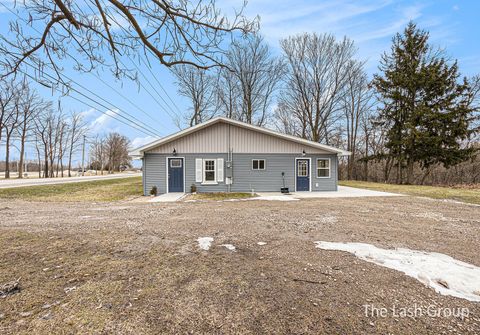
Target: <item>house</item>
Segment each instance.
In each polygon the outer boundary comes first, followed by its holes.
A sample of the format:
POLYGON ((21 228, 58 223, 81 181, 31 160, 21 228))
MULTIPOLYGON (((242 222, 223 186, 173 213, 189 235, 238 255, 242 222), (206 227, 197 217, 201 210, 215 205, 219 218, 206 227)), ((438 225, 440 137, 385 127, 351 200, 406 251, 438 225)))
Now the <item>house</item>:
POLYGON ((222 117, 218 117, 155 141, 137 149, 131 154, 143 160, 143 180, 144 194, 148 196, 153 186, 157 187, 158 194, 173 192, 189 192, 194 184, 198 192, 266 192, 270 191, 279 192, 284 185, 291 191, 337 191, 338 173, 338 157, 351 154, 349 152, 336 148, 238 121, 222 117))

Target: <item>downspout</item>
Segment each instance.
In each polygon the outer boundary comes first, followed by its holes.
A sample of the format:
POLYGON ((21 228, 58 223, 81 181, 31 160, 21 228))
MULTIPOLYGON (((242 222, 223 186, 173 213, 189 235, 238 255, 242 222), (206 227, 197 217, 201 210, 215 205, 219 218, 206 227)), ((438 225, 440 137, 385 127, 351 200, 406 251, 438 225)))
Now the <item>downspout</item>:
MULTIPOLYGON (((231 151, 231 146, 230 148, 231 143, 230 139, 231 133, 231 126, 232 125, 228 124, 228 135, 227 142, 228 148, 227 161, 229 161, 231 166, 233 165, 231 151)), ((228 185, 227 189, 230 194, 231 190, 231 185, 233 178, 233 174, 229 177, 230 179, 230 181, 228 185)), ((231 169, 232 169, 232 167, 228 168, 231 169)))

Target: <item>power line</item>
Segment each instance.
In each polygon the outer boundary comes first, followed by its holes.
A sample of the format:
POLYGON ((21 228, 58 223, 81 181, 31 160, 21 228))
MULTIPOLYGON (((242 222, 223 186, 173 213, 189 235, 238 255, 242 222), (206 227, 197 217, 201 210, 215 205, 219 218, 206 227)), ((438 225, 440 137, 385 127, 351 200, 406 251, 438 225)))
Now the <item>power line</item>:
MULTIPOLYGON (((126 119, 131 123, 128 123, 120 119, 119 119, 112 115, 107 114, 107 112, 104 112, 100 110, 98 111, 116 120, 145 134, 151 136, 157 137, 158 136, 147 129, 146 130, 142 130, 143 127, 130 120, 126 119)), ((67 95, 71 98, 85 105, 95 109, 98 110, 97 107, 94 106, 74 96, 70 95, 67 95)), ((23 71, 23 70, 18 69, 19 72, 22 73, 40 84, 42 84, 39 80, 28 73, 23 71)), ((103 105, 92 99, 80 92, 79 94, 80 94, 88 99, 101 106, 103 105)), ((121 117, 126 118, 123 116, 118 114, 113 111, 112 112, 121 117)), ((108 110, 112 110, 107 107, 102 106, 108 110)), ((57 88, 52 87, 55 89, 60 92, 61 91, 57 88)), ((78 93, 75 89, 71 89, 78 93)))
MULTIPOLYGON (((139 83, 142 88, 156 101, 174 121, 175 117, 171 115, 167 108, 170 108, 169 104, 151 83, 147 77, 136 64, 134 60, 128 55, 127 56, 131 62, 142 76, 147 82, 156 94, 163 102, 167 107, 165 109, 160 102, 150 93, 150 91, 145 88, 141 82, 139 83)), ((146 66, 149 71, 154 79, 155 79, 159 86, 181 115, 181 112, 177 105, 173 101, 160 82, 156 77, 148 66, 146 66)), ((107 12, 104 13, 126 33, 129 34, 129 31, 120 24, 119 25, 118 21, 107 12)), ((87 1, 87 5, 94 14, 96 13, 87 1)), ((124 63, 119 59, 119 62, 125 67, 126 67, 124 63)), ((153 54, 151 50, 147 49, 148 50, 153 54)), ((141 58, 140 59, 141 62, 141 58)))
MULTIPOLYGON (((152 75, 152 76, 158 84, 159 86, 165 94, 172 104, 177 110, 180 114, 181 112, 181 110, 180 109, 173 100, 164 88, 163 86, 154 74, 153 73, 150 65, 149 63, 145 65, 149 71, 152 75)), ((147 49, 151 55, 152 54, 155 58, 155 54, 149 49, 147 49)))
MULTIPOLYGON (((80 91, 69 85, 68 88, 72 90, 86 98, 103 107, 130 122, 133 123, 142 128, 157 136, 156 131, 152 128, 136 118, 125 112, 129 116, 138 122, 133 121, 126 116, 122 115, 94 99, 86 95, 80 91)), ((76 84, 90 93, 94 95, 113 107, 114 108, 122 111, 121 109, 106 100, 92 91, 80 84, 76 83, 76 84)), ((54 80, 56 79, 47 73, 42 71, 42 76, 45 75, 54 80)), ((25 64, 35 69, 35 66, 30 64, 26 61, 24 61, 25 64)), ((68 80, 69 76, 64 75, 68 80)), ((108 116, 110 115, 104 113, 108 116)), ((74 82, 76 81, 71 80, 74 82)))
MULTIPOLYGON (((107 83, 97 75, 95 73, 91 72, 98 79, 107 86, 116 92, 120 96, 130 103, 133 106, 153 120, 153 121, 158 122, 158 119, 153 118, 152 116, 140 108, 124 95, 107 83)), ((81 87, 98 97, 102 100, 118 109, 118 110, 122 111, 122 110, 102 97, 93 92, 66 75, 62 75, 66 78, 81 87)), ((142 121, 127 112, 123 111, 126 114, 144 125, 154 130, 155 136, 159 136, 155 134, 157 130, 147 125, 142 121)), ((2 3, 0 3, 4 7, 13 14, 23 21, 29 23, 25 19, 19 16, 19 15, 2 3)), ((67 55, 74 59, 76 58, 66 51, 67 55)), ((32 29, 41 34, 35 27, 31 26, 32 29)), ((161 123, 157 123, 160 125, 165 128, 161 123)), ((43 83, 39 82, 40 84, 44 85, 43 83)), ((50 64, 45 64, 48 66, 50 64)), ((53 78, 52 76, 49 77, 53 78)))

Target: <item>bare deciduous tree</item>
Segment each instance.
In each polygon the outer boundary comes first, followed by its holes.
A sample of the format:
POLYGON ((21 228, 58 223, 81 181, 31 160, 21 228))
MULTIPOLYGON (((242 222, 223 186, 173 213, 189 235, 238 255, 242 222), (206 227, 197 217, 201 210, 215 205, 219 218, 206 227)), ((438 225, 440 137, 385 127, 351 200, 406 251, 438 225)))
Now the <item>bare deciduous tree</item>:
POLYGON ((237 78, 233 72, 226 68, 221 68, 217 74, 217 78, 216 85, 215 89, 216 107, 219 113, 229 118, 238 119, 240 114, 241 106, 240 107, 241 97, 241 92, 237 78))
POLYGON ((51 143, 52 133, 54 130, 55 115, 53 111, 51 102, 48 107, 41 113, 35 118, 35 126, 34 130, 36 141, 38 144, 37 148, 41 148, 43 150, 37 150, 38 154, 43 153, 43 157, 42 158, 44 162, 43 167, 43 177, 48 179, 49 175, 49 158, 51 155, 50 151, 52 147, 51 143))
POLYGON ((347 67, 345 91, 342 95, 342 102, 344 110, 344 114, 346 127, 346 143, 347 149, 352 154, 348 157, 347 176, 348 179, 355 178, 355 168, 357 157, 358 139, 358 135, 361 130, 360 128, 362 119, 372 107, 373 103, 373 90, 370 89, 367 76, 363 69, 363 63, 356 61, 351 61, 347 67))
POLYGON ((78 149, 82 136, 86 134, 87 130, 88 130, 86 122, 84 122, 82 114, 73 111, 70 115, 68 126, 67 144, 68 150, 68 176, 71 177, 72 161, 73 155, 78 149))
POLYGON ((97 136, 94 140, 92 144, 90 153, 92 168, 96 170, 98 175, 98 171, 99 169, 102 176, 105 168, 107 158, 106 157, 106 150, 105 139, 102 137, 97 136))
POLYGON ((62 79, 62 61, 68 58, 76 63, 76 68, 81 71, 89 71, 100 65, 109 67, 117 77, 133 75, 131 70, 122 63, 121 57, 125 55, 141 56, 151 54, 163 65, 169 67, 181 64, 186 64, 205 69, 222 64, 221 59, 222 53, 221 42, 233 32, 247 33, 256 30, 258 23, 257 19, 250 21, 243 14, 244 5, 229 17, 221 13, 214 1, 171 1, 161 0, 145 1, 123 0, 88 0, 84 2, 65 0, 48 1, 44 0, 31 0, 33 1, 16 2, 18 14, 22 20, 41 30, 40 36, 33 36, 23 29, 18 19, 11 23, 11 29, 15 38, 11 39, 3 36, 0 48, 6 55, 2 62, 6 70, 6 74, 15 73, 21 64, 27 60, 35 63, 40 71, 46 63, 62 79), (71 52, 76 52, 79 56, 72 56, 71 52))
POLYGON ((6 110, 6 116, 4 116, 3 125, 5 136, 5 178, 10 178, 10 152, 11 148, 12 136, 17 129, 19 124, 20 114, 20 100, 21 96, 18 93, 18 87, 14 87, 16 92, 12 102, 13 102, 12 107, 6 110))
POLYGON ((352 41, 346 38, 340 41, 336 40, 333 35, 325 34, 321 35, 313 34, 303 34, 281 40, 281 44, 288 67, 285 86, 278 103, 293 115, 292 119, 296 122, 296 127, 300 127, 300 136, 318 142, 330 143, 332 129, 336 128, 336 123, 341 117, 342 103, 345 92, 344 88, 347 82, 347 69, 356 51, 352 41))
POLYGON ((29 137, 34 127, 34 118, 44 109, 49 105, 39 97, 37 93, 29 86, 28 82, 24 81, 19 92, 21 94, 19 104, 19 114, 18 133, 20 141, 20 150, 18 168, 18 178, 23 178, 23 172, 27 137, 29 137))
POLYGON ((261 36, 254 34, 241 39, 237 39, 232 45, 227 56, 227 65, 238 82, 236 86, 227 86, 223 88, 229 90, 233 88, 239 89, 238 93, 234 95, 230 92, 224 92, 223 97, 240 98, 238 115, 233 114, 234 117, 247 123, 259 125, 264 125, 267 119, 274 93, 278 87, 284 71, 284 65, 282 61, 273 57, 268 45, 261 36))
POLYGON ((11 109, 17 94, 16 89, 16 84, 12 81, 1 80, 0 83, 0 140, 1 142, 4 129, 5 120, 7 117, 11 109))
POLYGON ((128 150, 130 143, 127 137, 124 136, 117 133, 110 133, 106 138, 104 144, 107 157, 108 161, 108 169, 109 173, 113 173, 115 171, 120 171, 121 167, 125 165, 130 165, 130 158, 128 154, 128 150))
POLYGON ((182 65, 176 67, 172 70, 177 80, 178 91, 180 94, 188 99, 191 105, 191 113, 185 116, 190 127, 210 119, 215 115, 215 95, 214 97, 215 80, 211 75, 207 74, 206 70, 194 68, 194 67, 182 65))

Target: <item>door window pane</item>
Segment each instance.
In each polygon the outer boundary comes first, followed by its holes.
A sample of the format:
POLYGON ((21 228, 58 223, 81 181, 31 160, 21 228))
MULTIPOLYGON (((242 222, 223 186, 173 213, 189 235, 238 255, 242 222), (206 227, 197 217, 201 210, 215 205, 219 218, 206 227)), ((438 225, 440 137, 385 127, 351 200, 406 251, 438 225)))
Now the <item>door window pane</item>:
POLYGON ((171 159, 170 162, 170 167, 173 168, 181 168, 182 166, 182 159, 171 159))
POLYGON ((301 160, 298 161, 297 175, 300 177, 307 177, 308 175, 308 165, 307 161, 301 160))

